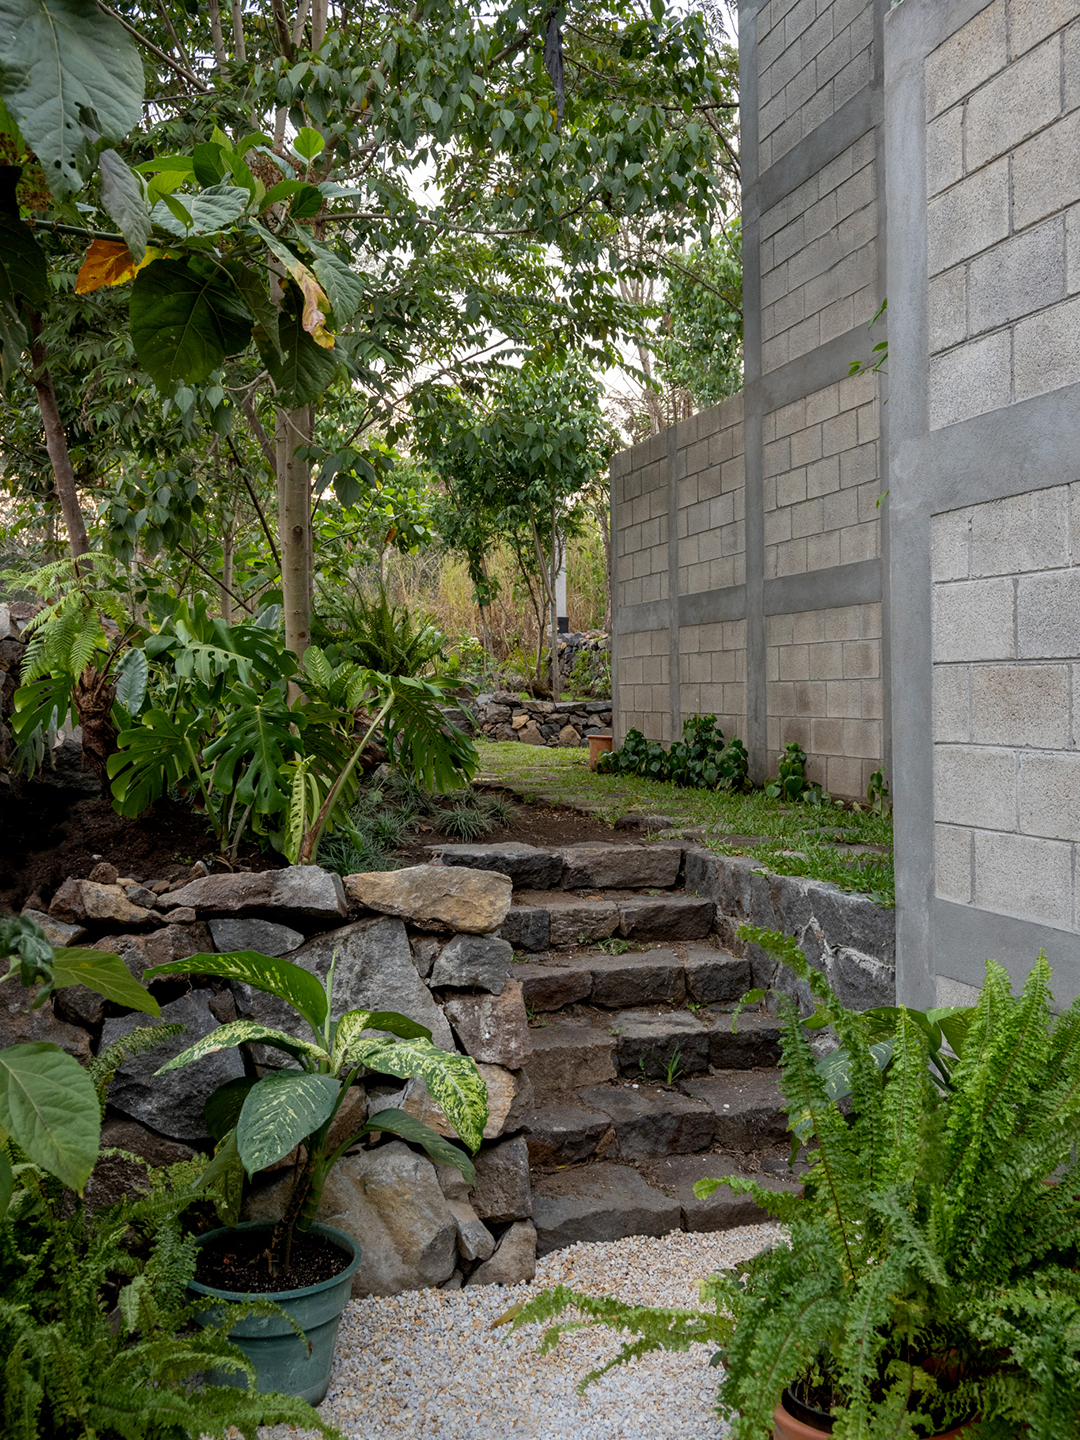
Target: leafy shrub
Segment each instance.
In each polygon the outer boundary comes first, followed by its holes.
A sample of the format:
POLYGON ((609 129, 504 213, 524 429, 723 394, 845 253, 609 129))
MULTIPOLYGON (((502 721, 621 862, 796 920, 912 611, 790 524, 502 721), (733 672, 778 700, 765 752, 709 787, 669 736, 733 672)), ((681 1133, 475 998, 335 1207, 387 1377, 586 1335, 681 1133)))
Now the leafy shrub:
POLYGON ((751 788, 748 769, 748 754, 741 740, 736 735, 726 740, 713 715, 690 716, 684 723, 682 740, 674 742, 667 752, 658 742, 649 742, 636 728, 629 731, 620 749, 602 753, 597 762, 597 770, 603 773, 635 775, 650 779, 670 782, 683 787, 742 791, 751 788))
POLYGON ((574 696, 595 699, 607 699, 611 697, 612 688, 610 650, 584 648, 578 651, 566 681, 567 688, 574 696))
POLYGON ((358 591, 351 594, 327 590, 320 596, 324 623, 342 655, 359 665, 392 676, 420 676, 434 670, 447 645, 447 638, 429 616, 414 616, 406 605, 393 605, 382 587, 371 598, 358 591))
POLYGON ((778 761, 778 777, 766 785, 765 792, 768 797, 793 802, 801 801, 810 804, 819 804, 828 799, 820 784, 808 781, 805 774, 806 754, 798 743, 793 741, 788 744, 778 761))

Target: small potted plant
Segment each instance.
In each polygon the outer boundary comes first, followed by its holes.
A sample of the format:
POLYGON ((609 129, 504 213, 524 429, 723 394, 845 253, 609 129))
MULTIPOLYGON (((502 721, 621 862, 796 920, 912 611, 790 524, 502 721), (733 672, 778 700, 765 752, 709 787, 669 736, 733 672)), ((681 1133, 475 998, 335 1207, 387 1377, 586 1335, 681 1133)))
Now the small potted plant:
POLYGON ((203 1235, 195 1291, 206 1298, 208 1319, 218 1319, 224 1304, 238 1299, 274 1301, 283 1313, 248 1314, 230 1336, 256 1367, 259 1388, 298 1395, 316 1405, 325 1396, 339 1323, 361 1255, 358 1243, 346 1233, 315 1222, 321 1196, 333 1164, 366 1135, 386 1131, 423 1147, 436 1162, 456 1166, 470 1184, 476 1177, 469 1155, 406 1112, 393 1108, 380 1111, 331 1146, 332 1126, 350 1089, 367 1069, 403 1078, 419 1076, 467 1146, 476 1152, 487 1120, 487 1089, 472 1058, 436 1049, 426 1028, 396 1012, 355 1009, 332 1021, 333 962, 324 983, 297 964, 249 951, 222 955, 205 954, 148 969, 145 979, 180 973, 197 973, 242 981, 291 1005, 311 1036, 291 1035, 247 1018, 224 1024, 164 1065, 157 1073, 184 1067, 223 1047, 255 1042, 285 1052, 293 1067, 228 1082, 207 1101, 208 1124, 220 1138, 213 1165, 235 1174, 238 1193, 244 1179, 297 1151, 294 1184, 278 1223, 250 1222, 203 1235))
POLYGON ((875 1045, 876 1023, 842 1006, 790 938, 744 926, 741 934, 784 961, 807 983, 844 1049, 848 1095, 842 1103, 831 1092, 790 997, 776 996, 783 1023, 783 1082, 792 1131, 810 1147, 803 1194, 777 1194, 743 1178, 701 1180, 695 1188, 702 1197, 723 1183, 752 1197, 786 1227, 786 1238, 746 1264, 703 1283, 701 1311, 658 1310, 556 1289, 514 1312, 513 1323, 554 1319, 573 1306, 585 1320, 551 1326, 547 1345, 565 1328, 599 1322, 633 1334, 611 1365, 653 1349, 685 1349, 692 1340, 712 1345, 724 1373, 717 1404, 734 1440, 810 1440, 824 1432, 850 1440, 917 1440, 963 1436, 965 1440, 1073 1440, 1080 1435, 1080 1295, 1075 1248, 1080 1214, 1080 1000, 1063 1014, 1053 1014, 1049 966, 1041 953, 1019 997, 1013 997, 1007 973, 992 961, 955 1060, 931 1069, 926 1017, 898 1008, 891 1043, 875 1045))

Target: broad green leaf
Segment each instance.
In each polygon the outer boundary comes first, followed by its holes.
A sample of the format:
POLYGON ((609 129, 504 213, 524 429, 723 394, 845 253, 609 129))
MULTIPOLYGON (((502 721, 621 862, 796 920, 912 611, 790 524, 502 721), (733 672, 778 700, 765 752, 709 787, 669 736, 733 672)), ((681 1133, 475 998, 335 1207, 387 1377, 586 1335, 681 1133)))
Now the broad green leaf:
POLYGON ((398 1040, 376 1039, 360 1040, 349 1047, 352 1063, 361 1063, 376 1071, 404 1078, 419 1076, 425 1080, 429 1094, 465 1143, 474 1152, 479 1148, 488 1116, 486 1085, 471 1057, 444 1052, 425 1039, 398 1040))
POLYGON ((151 214, 152 223, 182 238, 191 235, 205 235, 214 234, 228 228, 241 216, 247 207, 250 197, 247 189, 229 184, 217 184, 195 194, 171 194, 163 197, 151 214))
POLYGON ((97 1094, 89 1073, 72 1057, 53 1044, 35 1042, 0 1049, 0 1125, 31 1161, 60 1180, 66 1186, 81 1193, 99 1152, 101 1115, 97 1094))
POLYGON ((184 960, 153 967, 145 972, 146 980, 167 974, 201 974, 241 981, 267 993, 274 994, 297 1010, 316 1033, 320 1033, 327 1014, 326 996, 322 985, 314 975, 291 961, 266 956, 254 951, 238 951, 225 954, 201 953, 184 960))
POLYGON ((265 285, 265 275, 261 268, 255 269, 235 261, 225 261, 225 267, 254 318, 255 323, 261 332, 259 339, 261 349, 278 343, 278 310, 270 298, 265 285))
POLYGON ((115 697, 133 719, 137 715, 145 699, 148 677, 148 663, 144 651, 133 646, 126 651, 116 669, 117 682, 115 697))
POLYGON ((106 211, 119 228, 136 263, 142 261, 145 255, 151 230, 151 218, 139 179, 115 150, 104 150, 99 159, 102 182, 102 202, 106 211))
POLYGON ((107 769, 116 810, 123 816, 134 818, 160 797, 168 786, 176 784, 189 773, 195 762, 192 746, 201 742, 195 713, 183 711, 173 716, 162 710, 152 709, 145 712, 131 729, 121 731, 118 737, 118 750, 107 759, 107 769))
POLYGON ((313 256, 312 267, 319 282, 328 296, 335 318, 339 324, 343 324, 351 318, 364 300, 366 295, 364 278, 356 272, 331 249, 327 246, 308 240, 307 244, 313 256))
POLYGON ((15 215, 0 212, 0 296, 14 302, 24 298, 36 307, 42 308, 50 297, 46 258, 31 229, 15 215))
POLYGON ((364 1031, 388 1032, 405 1039, 419 1038, 431 1041, 431 1033, 429 1029, 397 1012, 379 1011, 375 1012, 359 1009, 355 1009, 344 1013, 335 1025, 331 1066, 332 1073, 338 1074, 349 1061, 349 1052, 364 1031))
POLYGON ((63 947, 55 950, 52 965, 55 989, 81 984, 115 1003, 156 1017, 160 1015, 160 1007, 157 1001, 131 974, 119 955, 91 948, 75 947, 63 947))
POLYGON ((204 1116, 208 1132, 219 1144, 229 1132, 235 1128, 248 1093, 258 1081, 256 1077, 242 1076, 222 1084, 208 1099, 204 1106, 204 1116))
POLYGON ((284 1071, 267 1075, 252 1088, 243 1104, 236 1132, 239 1155, 249 1176, 282 1158, 319 1128, 333 1113, 339 1090, 339 1084, 332 1076, 284 1071))
POLYGON ((325 140, 321 133, 311 127, 305 127, 300 129, 292 143, 293 148, 297 154, 307 160, 313 159, 325 149, 325 140))
POLYGON ((116 144, 142 121, 143 64, 130 36, 91 0, 0 0, 0 93, 27 144, 37 156, 51 191, 61 198, 82 188, 93 169, 97 149, 83 128, 86 121, 109 143, 116 144))
POLYGON ((318 398, 329 386, 339 373, 339 366, 327 349, 319 345, 305 329, 303 322, 303 295, 290 281, 286 288, 285 303, 280 314, 278 327, 279 357, 272 353, 263 357, 275 386, 279 402, 289 406, 306 404, 318 398))
POLYGON ((315 217, 323 207, 324 199, 319 189, 312 185, 305 185, 294 197, 290 205, 290 214, 293 219, 306 219, 315 217))
POLYGON ((177 383, 201 384, 229 356, 245 349, 252 335, 252 316, 226 271, 209 259, 193 257, 181 260, 158 260, 140 271, 132 288, 129 316, 132 341, 140 363, 148 371, 158 388, 171 393, 177 383))
POLYGON ((209 1195, 214 1204, 219 1218, 224 1225, 235 1226, 240 1218, 245 1180, 244 1170, 238 1154, 235 1128, 223 1138, 210 1162, 204 1171, 198 1183, 198 1190, 209 1195))
MULTIPOLYGON (((286 1052, 299 1061, 305 1056, 318 1061, 330 1059, 325 1051, 317 1045, 287 1035, 283 1032, 251 1020, 240 1019, 221 1026, 169 1061, 156 1072, 157 1076, 168 1071, 185 1067, 209 1054, 244 1043, 257 1043, 266 1044, 286 1052)), ((197 974, 194 967, 189 965, 191 972, 197 974)), ((165 970, 171 967, 158 967, 165 970)))
POLYGON ((389 1108, 370 1117, 363 1130, 393 1133, 412 1143, 421 1145, 436 1163, 453 1165, 458 1169, 471 1187, 475 1182, 475 1169, 470 1159, 463 1151, 416 1118, 399 1109, 389 1108))
POLYGON ((0 1141, 0 1224, 6 1216, 14 1190, 14 1174, 3 1143, 0 1141))

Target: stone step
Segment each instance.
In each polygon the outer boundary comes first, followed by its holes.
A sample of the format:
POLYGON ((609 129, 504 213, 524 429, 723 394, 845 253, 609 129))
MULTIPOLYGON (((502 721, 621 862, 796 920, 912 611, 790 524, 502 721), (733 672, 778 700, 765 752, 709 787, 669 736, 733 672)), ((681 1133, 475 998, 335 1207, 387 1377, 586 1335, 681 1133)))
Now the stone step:
POLYGON ((614 1136, 604 1158, 631 1163, 675 1154, 688 1154, 707 1149, 712 1143, 715 1126, 715 1115, 710 1105, 665 1087, 631 1084, 625 1082, 587 1088, 580 1094, 583 1105, 594 1111, 609 1115, 614 1136))
POLYGON ((515 890, 512 905, 499 931, 516 949, 539 951, 549 947, 584 945, 616 935, 638 940, 683 941, 704 939, 712 930, 716 907, 710 899, 674 891, 654 896, 616 892, 591 896, 579 896, 563 891, 515 890), (543 917, 546 912, 546 935, 543 917))
POLYGON ((532 1055, 523 1068, 533 1087, 535 1105, 574 1103, 580 1090, 616 1077, 615 1036, 586 1024, 565 1023, 529 1029, 532 1042, 532 1055))
POLYGON ((780 1162, 777 1167, 780 1173, 768 1173, 765 1169, 749 1171, 736 1158, 726 1153, 675 1155, 640 1163, 637 1168, 649 1185, 679 1202, 682 1214, 682 1229, 696 1233, 720 1231, 744 1225, 758 1224, 769 1218, 769 1214, 749 1195, 736 1195, 729 1185, 721 1186, 705 1199, 697 1199, 692 1188, 699 1179, 734 1177, 753 1180, 769 1191, 798 1194, 802 1187, 801 1178, 788 1172, 786 1162, 780 1162))
POLYGON ((711 1076, 681 1081, 679 1087, 684 1094, 711 1106, 715 1115, 714 1144, 735 1151, 756 1151, 788 1141, 787 1116, 777 1069, 754 1069, 750 1070, 732 1070, 711 1076))
POLYGON ((514 977, 522 983, 524 1002, 535 1012, 553 1012, 571 1004, 585 1001, 609 1008, 688 999, 701 1004, 733 1003, 752 985, 750 962, 703 945, 687 945, 685 959, 667 947, 616 956, 595 952, 564 957, 552 957, 515 966, 514 977))
POLYGON ((447 865, 492 870, 508 875, 516 888, 529 890, 568 889, 615 889, 670 888, 676 884, 682 864, 682 847, 600 841, 564 847, 536 847, 518 842, 483 844, 436 844, 425 847, 447 865))
POLYGON ((672 1010, 661 1013, 625 1010, 612 1017, 611 1027, 616 1039, 616 1063, 620 1074, 634 1080, 667 1079, 670 1072, 675 1079, 707 1072, 710 1064, 710 1047, 714 1016, 702 1019, 688 1011, 672 1010))

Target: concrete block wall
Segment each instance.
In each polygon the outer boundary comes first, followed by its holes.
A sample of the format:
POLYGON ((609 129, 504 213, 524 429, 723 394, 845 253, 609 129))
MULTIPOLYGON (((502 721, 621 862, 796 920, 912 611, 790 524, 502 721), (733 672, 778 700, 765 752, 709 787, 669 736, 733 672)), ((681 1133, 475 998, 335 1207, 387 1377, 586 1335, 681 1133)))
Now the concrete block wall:
POLYGON ((1080 401, 1080 253, 1076 249, 1080 186, 1080 0, 904 0, 886 17, 885 173, 889 236, 890 398, 888 420, 890 646, 896 821, 898 995, 913 1004, 956 1003, 969 999, 993 956, 1021 983, 1041 948, 1054 966, 1056 998, 1064 1004, 1080 992, 1080 908, 1077 897, 1080 791, 1074 682, 1080 667, 1080 462, 1075 437, 1080 401))
POLYGON ((930 326, 929 426, 934 430, 1080 380, 1080 6, 1072 0, 993 0, 941 42, 925 60, 927 237, 930 326))

